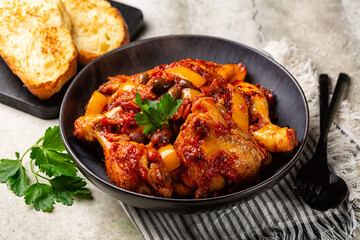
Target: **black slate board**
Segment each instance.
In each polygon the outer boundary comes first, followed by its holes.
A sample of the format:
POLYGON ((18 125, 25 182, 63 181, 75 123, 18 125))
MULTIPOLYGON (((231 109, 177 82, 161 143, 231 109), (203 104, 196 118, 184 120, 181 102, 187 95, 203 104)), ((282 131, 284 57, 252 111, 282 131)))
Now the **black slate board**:
MULTIPOLYGON (((0 102, 14 108, 43 119, 53 119, 58 117, 61 104, 64 95, 72 79, 62 87, 61 91, 50 98, 46 100, 41 100, 32 95, 17 76, 13 74, 1 57, 0 59, 0 102)), ((113 1, 109 1, 113 7, 117 8, 120 11, 128 26, 130 34, 130 40, 132 40, 140 33, 144 26, 143 15, 139 9, 113 1)), ((78 71, 82 70, 78 66, 78 71)))

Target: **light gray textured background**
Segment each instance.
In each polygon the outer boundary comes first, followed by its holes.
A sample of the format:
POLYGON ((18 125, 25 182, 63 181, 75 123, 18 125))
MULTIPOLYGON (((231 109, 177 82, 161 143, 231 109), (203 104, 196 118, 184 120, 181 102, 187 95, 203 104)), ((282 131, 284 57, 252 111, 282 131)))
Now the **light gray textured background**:
MULTIPOLYGON (((139 8, 144 14, 146 28, 139 37, 139 39, 162 35, 188 33, 218 36, 240 42, 255 48, 261 49, 269 40, 279 40, 286 38, 293 43, 307 56, 311 59, 318 71, 328 73, 334 81, 339 72, 347 72, 352 78, 352 86, 349 94, 349 98, 355 110, 360 111, 360 96, 358 92, 360 87, 360 0, 321 0, 317 1, 305 0, 298 1, 282 0, 229 0, 225 1, 203 0, 180 0, 176 1, 156 0, 128 0, 120 2, 139 8)), ((141 239, 141 237, 124 212, 117 201, 103 193, 89 183, 89 187, 93 193, 94 200, 76 200, 73 206, 69 207, 56 204, 53 213, 37 212, 25 204, 23 198, 15 197, 4 184, 0 184, 0 239, 33 239, 37 238, 48 239, 141 239)), ((15 151, 23 152, 42 136, 46 128, 50 126, 58 125, 58 120, 42 120, 29 115, 4 105, 0 103, 0 140, 1 158, 12 158, 15 151)))

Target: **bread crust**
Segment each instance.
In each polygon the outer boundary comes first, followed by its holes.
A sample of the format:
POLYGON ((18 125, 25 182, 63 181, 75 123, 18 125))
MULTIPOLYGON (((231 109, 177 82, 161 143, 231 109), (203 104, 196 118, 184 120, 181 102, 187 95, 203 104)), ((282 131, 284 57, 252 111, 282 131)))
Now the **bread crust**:
MULTIPOLYGON (((80 65, 86 65, 100 56, 105 53, 99 54, 91 53, 91 52, 83 50, 78 49, 78 61, 80 65)), ((118 47, 122 46, 130 42, 130 36, 126 22, 123 20, 122 16, 119 11, 117 11, 121 18, 122 23, 123 21, 122 27, 124 34, 124 36, 117 46, 118 47)))
POLYGON ((116 8, 112 7, 108 1, 104 0, 63 0, 65 6, 73 24, 72 32, 71 33, 78 51, 78 63, 81 65, 86 65, 103 54, 130 42, 130 37, 128 27, 121 13, 116 8), (115 28, 117 33, 110 36, 106 36, 103 34, 107 32, 112 33, 115 28), (106 50, 101 49, 102 44, 109 45, 106 50), (94 16, 93 11, 96 11, 98 14, 94 16), (85 17, 81 14, 86 14, 86 17, 85 17), (98 49, 94 49, 95 45, 98 49), (90 41, 94 44, 89 44, 90 41), (91 38, 96 37, 95 40, 91 38))

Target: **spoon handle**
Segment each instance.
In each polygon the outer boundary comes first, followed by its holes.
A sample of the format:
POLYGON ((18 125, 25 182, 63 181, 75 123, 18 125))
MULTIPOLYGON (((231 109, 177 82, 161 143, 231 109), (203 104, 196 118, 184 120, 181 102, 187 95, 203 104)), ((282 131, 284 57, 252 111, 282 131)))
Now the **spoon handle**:
MULTIPOLYGON (((327 74, 320 74, 319 78, 320 92, 320 129, 324 126, 324 122, 329 106, 329 78, 327 74)), ((327 166, 327 140, 326 138, 324 145, 323 151, 321 155, 322 163, 326 168, 327 166)))
POLYGON ((348 75, 344 73, 341 73, 338 78, 334 92, 330 104, 329 109, 326 115, 325 119, 321 128, 320 136, 318 142, 317 149, 316 147, 315 155, 317 155, 320 157, 326 145, 327 136, 329 132, 332 123, 337 110, 339 104, 343 93, 346 87, 349 83, 350 79, 348 75))

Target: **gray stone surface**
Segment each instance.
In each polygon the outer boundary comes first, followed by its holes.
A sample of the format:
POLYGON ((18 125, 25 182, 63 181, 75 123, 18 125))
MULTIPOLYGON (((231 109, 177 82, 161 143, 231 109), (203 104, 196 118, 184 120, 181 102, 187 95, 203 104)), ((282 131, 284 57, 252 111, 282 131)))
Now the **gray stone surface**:
MULTIPOLYGON (((230 0, 226 1, 202 0, 180 0, 176 1, 144 0, 129 0, 121 2, 138 8, 143 11, 146 27, 138 39, 163 35, 184 33, 212 35, 234 40, 256 48, 261 49, 269 40, 279 40, 285 38, 294 44, 312 60, 319 72, 329 73, 334 82, 339 72, 347 72, 352 78, 352 86, 348 96, 355 110, 360 111, 360 97, 358 93, 360 86, 360 1, 342 0, 321 0, 317 1, 305 0, 300 1, 280 0, 230 0)), ((0 239, 33 239, 37 238, 52 239, 141 239, 140 235, 130 221, 116 200, 105 194, 89 183, 89 187, 93 193, 94 200, 76 200, 73 206, 67 207, 57 204, 54 211, 50 213, 37 212, 25 204, 23 199, 15 197, 4 184, 0 184, 0 239)), ((15 151, 23 152, 37 140, 44 132, 47 127, 57 125, 59 120, 46 121, 31 116, 4 105, 0 104, 0 137, 1 158, 12 158, 15 151)))

